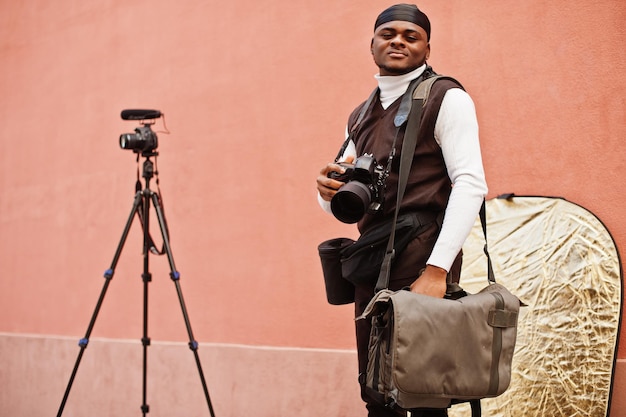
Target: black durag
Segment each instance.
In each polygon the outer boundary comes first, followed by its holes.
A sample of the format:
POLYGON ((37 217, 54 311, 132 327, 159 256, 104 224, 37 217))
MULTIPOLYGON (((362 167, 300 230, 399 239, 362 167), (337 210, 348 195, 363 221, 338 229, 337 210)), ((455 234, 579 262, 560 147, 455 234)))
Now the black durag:
POLYGON ((393 21, 406 21, 411 22, 423 28, 426 32, 428 41, 430 40, 430 36, 431 28, 429 18, 421 11, 420 11, 416 5, 406 4, 398 4, 390 7, 383 11, 378 17, 375 23, 374 30, 383 24, 393 21))

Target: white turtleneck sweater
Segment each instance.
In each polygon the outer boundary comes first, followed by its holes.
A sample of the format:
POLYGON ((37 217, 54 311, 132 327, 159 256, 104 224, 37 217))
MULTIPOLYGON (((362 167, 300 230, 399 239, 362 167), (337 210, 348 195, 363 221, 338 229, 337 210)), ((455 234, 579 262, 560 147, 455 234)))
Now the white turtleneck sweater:
MULTIPOLYGON (((441 148, 449 177, 453 185, 440 234, 429 258, 427 264, 439 267, 448 271, 470 232, 472 228, 487 190, 480 149, 477 118, 473 101, 465 91, 459 88, 454 88, 446 91, 435 125, 435 139, 441 148)), ((427 65, 423 66, 409 73, 399 76, 385 76, 375 75, 380 91, 380 100, 384 109, 388 108, 392 103, 403 95, 412 80, 420 76, 427 65)), ((354 143, 350 142, 343 155, 343 160, 349 156, 357 157, 354 143)), ((330 213, 330 204, 318 195, 318 199, 323 209, 330 213)))

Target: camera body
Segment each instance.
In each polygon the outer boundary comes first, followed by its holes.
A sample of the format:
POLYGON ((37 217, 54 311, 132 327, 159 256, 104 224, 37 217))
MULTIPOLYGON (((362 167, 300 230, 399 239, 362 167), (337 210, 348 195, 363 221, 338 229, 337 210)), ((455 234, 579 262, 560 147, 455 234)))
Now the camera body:
POLYGON ((384 196, 386 173, 371 154, 364 154, 356 159, 354 164, 342 163, 338 164, 345 168, 345 173, 329 172, 328 177, 345 183, 331 199, 331 211, 337 219, 345 223, 356 223, 367 213, 372 214, 381 210, 384 196))
POLYGON ((149 124, 144 124, 144 125, 136 128, 134 133, 127 133, 120 135, 120 147, 123 149, 129 149, 137 153, 149 153, 154 151, 158 146, 158 138, 155 132, 151 128, 149 124))

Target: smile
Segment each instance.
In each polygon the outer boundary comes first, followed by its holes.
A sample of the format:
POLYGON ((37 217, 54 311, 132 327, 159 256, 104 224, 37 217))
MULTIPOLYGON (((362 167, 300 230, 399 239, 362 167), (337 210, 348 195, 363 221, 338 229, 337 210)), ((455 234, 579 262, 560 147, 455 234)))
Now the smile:
POLYGON ((406 54, 396 50, 391 50, 393 51, 389 51, 387 55, 391 57, 397 58, 401 58, 406 57, 406 54))

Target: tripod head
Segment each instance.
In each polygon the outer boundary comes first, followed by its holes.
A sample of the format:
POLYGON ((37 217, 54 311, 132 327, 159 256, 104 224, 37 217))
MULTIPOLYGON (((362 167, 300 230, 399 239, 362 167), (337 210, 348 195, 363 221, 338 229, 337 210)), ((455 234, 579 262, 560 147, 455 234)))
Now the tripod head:
MULTIPOLYGON (((155 175, 154 164, 149 158, 153 156, 158 156, 158 152, 149 152, 140 154, 146 158, 143 163, 142 176, 146 181, 146 189, 148 186, 148 184, 151 178, 155 175)), ((139 159, 139 154, 138 157, 139 159)))

